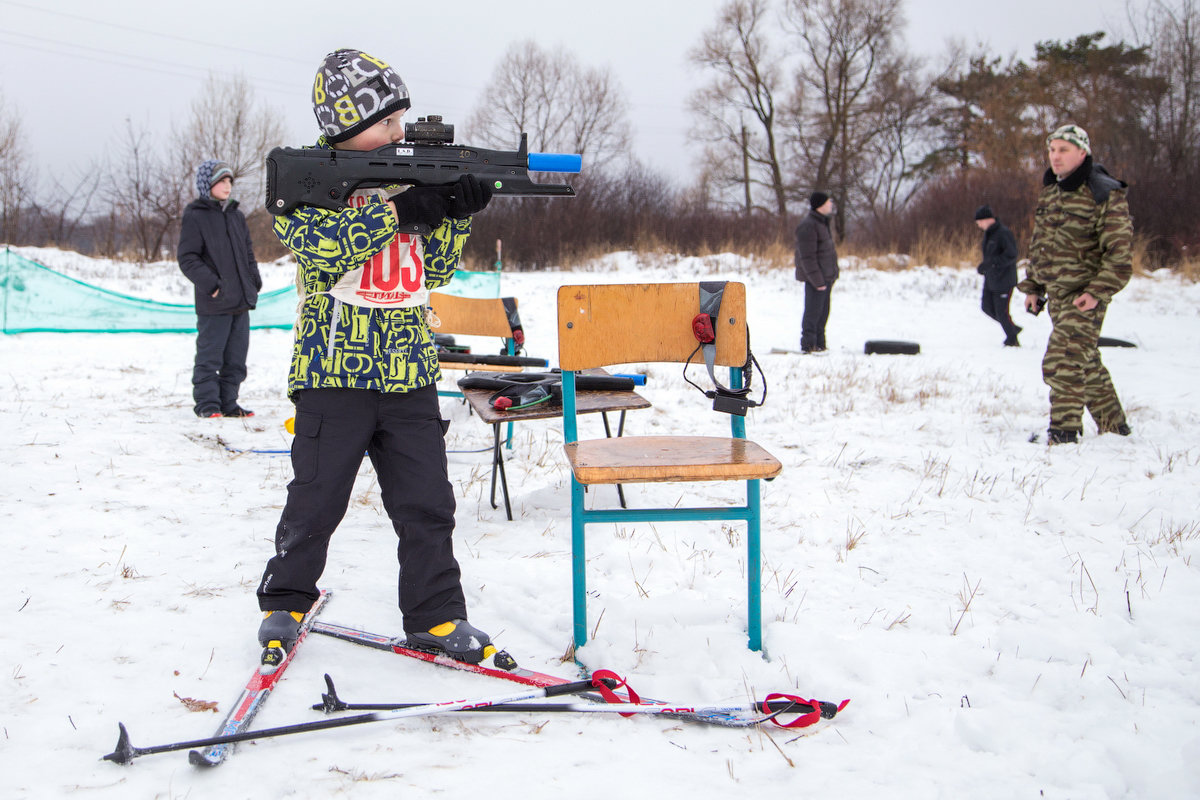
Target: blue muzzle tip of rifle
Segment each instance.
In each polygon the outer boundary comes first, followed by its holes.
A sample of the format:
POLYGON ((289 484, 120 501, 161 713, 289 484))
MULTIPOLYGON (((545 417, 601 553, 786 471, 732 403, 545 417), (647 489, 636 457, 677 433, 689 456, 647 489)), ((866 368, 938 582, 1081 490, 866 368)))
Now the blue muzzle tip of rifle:
POLYGON ((577 173, 581 172, 582 156, 578 154, 531 153, 528 156, 528 170, 536 172, 577 173))

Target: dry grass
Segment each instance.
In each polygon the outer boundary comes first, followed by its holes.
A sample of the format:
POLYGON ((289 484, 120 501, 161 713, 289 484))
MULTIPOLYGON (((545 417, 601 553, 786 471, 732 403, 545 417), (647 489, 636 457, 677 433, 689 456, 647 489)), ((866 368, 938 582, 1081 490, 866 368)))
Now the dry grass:
MULTIPOLYGON (((967 224, 950 236, 922 234, 906 254, 895 247, 887 248, 865 245, 849 240, 837 244, 838 257, 855 259, 864 268, 888 272, 897 272, 920 266, 934 266, 974 270, 980 259, 981 232, 974 226, 967 224)), ((783 239, 764 238, 748 248, 744 242, 728 242, 701 248, 683 255, 700 258, 735 253, 753 259, 762 270, 793 269, 793 242, 783 239)), ((680 256, 676 248, 652 234, 643 234, 632 248, 641 255, 680 256)), ((1149 254, 1150 239, 1135 235, 1133 246, 1133 263, 1135 275, 1148 275, 1152 270, 1153 260, 1149 254)), ((612 247, 596 244, 573 250, 567 262, 578 264, 599 260, 613 251, 612 247)), ((1172 271, 1191 282, 1200 282, 1200 255, 1189 257, 1171 267, 1172 271)), ((494 268, 493 262, 482 263, 477 258, 466 258, 466 269, 487 270, 494 268)), ((1028 241, 1020 239, 1021 259, 1028 256, 1028 241)))
POLYGON ((854 256, 863 261, 868 268, 884 271, 901 271, 914 266, 946 266, 972 269, 979 263, 981 232, 973 226, 968 226, 950 237, 922 235, 907 254, 898 254, 898 248, 889 248, 885 253, 876 248, 859 246, 849 241, 838 245, 838 256, 854 256))
MULTIPOLYGON (((1172 267, 1172 271, 1182 277, 1183 279, 1193 283, 1200 282, 1200 253, 1192 254, 1185 253, 1181 261, 1172 267)), ((1135 249, 1135 267, 1141 275, 1142 272, 1139 261, 1139 252, 1135 249)))
MULTIPOLYGON (((760 240, 756 240, 748 247, 745 241, 728 241, 717 244, 706 244, 688 251, 686 255, 699 258, 734 253, 753 258, 761 262, 766 269, 793 267, 793 246, 791 242, 779 239, 765 238, 760 240)), ((676 248, 651 234, 642 234, 635 244, 635 248, 639 253, 676 254, 676 248)), ((601 251, 596 256, 605 254, 610 251, 601 251)))
POLYGON ((1149 257, 1148 252, 1150 241, 1143 237, 1135 235, 1132 245, 1132 257, 1134 274, 1141 275, 1148 275, 1152 270, 1152 261, 1149 257))

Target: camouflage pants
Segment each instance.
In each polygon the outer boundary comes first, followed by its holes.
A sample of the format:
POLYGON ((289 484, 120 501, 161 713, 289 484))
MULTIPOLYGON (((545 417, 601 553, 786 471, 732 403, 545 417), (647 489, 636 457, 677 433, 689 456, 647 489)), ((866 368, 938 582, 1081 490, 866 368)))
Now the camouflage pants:
POLYGON ((1068 301, 1050 299, 1049 310, 1053 326, 1042 365, 1043 380, 1050 388, 1050 428, 1082 432, 1082 414, 1086 407, 1101 433, 1112 432, 1127 420, 1108 372, 1101 360, 1098 342, 1107 304, 1099 303, 1091 312, 1080 311, 1068 301))

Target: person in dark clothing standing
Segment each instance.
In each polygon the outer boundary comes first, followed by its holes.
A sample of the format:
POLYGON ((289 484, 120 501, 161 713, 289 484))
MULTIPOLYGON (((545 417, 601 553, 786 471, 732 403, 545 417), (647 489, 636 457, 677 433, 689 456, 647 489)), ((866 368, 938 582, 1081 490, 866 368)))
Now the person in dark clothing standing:
POLYGON ((230 199, 233 177, 231 168, 222 161, 208 160, 198 166, 196 180, 198 198, 188 205, 183 215, 177 257, 181 271, 194 285, 194 299, 197 317, 197 338, 193 377, 194 412, 203 418, 254 416, 252 412, 238 405, 239 387, 246 377, 249 336, 249 310, 255 308, 262 283, 245 218, 236 201, 230 199))
POLYGON ((983 312, 1001 325, 1005 335, 1004 346, 1019 347, 1018 334, 1023 329, 1012 322, 1009 309, 1011 294, 1017 283, 1017 266, 1018 250, 1015 238, 1011 231, 998 220, 989 206, 985 205, 976 210, 974 218, 977 226, 984 231, 982 243, 982 259, 976 271, 984 277, 981 305, 983 312))
POLYGON ((834 208, 833 200, 824 191, 814 191, 809 200, 811 211, 796 228, 795 265, 795 279, 805 283, 805 300, 801 333, 801 352, 806 353, 827 351, 825 330, 830 311, 830 298, 833 286, 839 274, 836 251, 830 228, 830 215, 834 208))

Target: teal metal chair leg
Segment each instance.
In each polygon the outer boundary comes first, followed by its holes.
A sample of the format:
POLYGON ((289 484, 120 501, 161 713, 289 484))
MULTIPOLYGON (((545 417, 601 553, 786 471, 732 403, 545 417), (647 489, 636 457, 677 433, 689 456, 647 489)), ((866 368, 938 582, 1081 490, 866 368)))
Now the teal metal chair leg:
POLYGON ((761 521, 760 480, 747 480, 747 500, 748 520, 747 555, 748 605, 748 648, 753 651, 761 651, 762 645, 761 616, 761 521))
POLYGON ((580 648, 587 642, 586 580, 585 575, 586 562, 585 539, 585 523, 583 517, 584 487, 572 478, 572 580, 573 602, 573 635, 575 647, 580 648))

